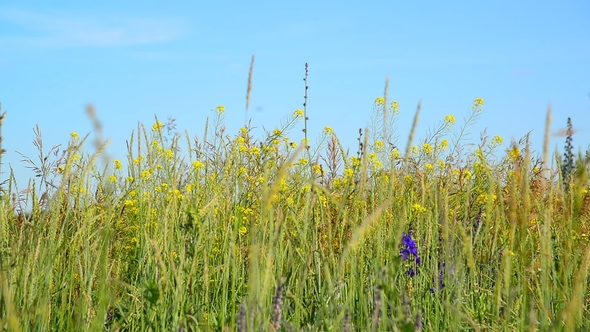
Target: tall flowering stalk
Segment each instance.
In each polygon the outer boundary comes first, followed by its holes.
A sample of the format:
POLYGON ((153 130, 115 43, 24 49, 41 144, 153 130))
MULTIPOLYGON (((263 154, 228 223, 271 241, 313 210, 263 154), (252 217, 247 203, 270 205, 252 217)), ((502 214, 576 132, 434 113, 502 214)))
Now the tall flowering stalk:
POLYGON ((446 286, 444 282, 444 273, 445 267, 446 265, 444 260, 440 265, 438 279, 438 287, 431 287, 430 290, 431 293, 435 293, 437 289, 439 290, 444 288, 446 286))
POLYGON ((284 294, 284 283, 281 281, 278 286, 272 303, 272 326, 275 330, 279 330, 281 328, 282 318, 283 292, 284 294))
POLYGON ((573 129, 571 118, 568 117, 567 122, 566 142, 565 146, 565 150, 562 165, 562 171, 563 183, 566 193, 569 189, 569 183, 570 177, 572 173, 574 164, 573 159, 573 147, 572 143, 573 129))

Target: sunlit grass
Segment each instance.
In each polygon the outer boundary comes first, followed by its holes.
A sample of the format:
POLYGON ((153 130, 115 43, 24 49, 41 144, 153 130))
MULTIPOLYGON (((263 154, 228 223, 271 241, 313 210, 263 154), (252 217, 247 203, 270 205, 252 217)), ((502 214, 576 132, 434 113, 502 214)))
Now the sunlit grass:
POLYGON ((484 137, 476 147, 466 151, 463 142, 483 110, 484 100, 477 97, 462 122, 447 114, 423 137, 414 141, 414 124, 406 152, 398 149, 395 122, 400 106, 381 97, 375 100, 371 127, 359 133, 357 153, 348 156, 331 126, 324 129, 316 143, 295 141, 287 136, 307 118, 303 110, 297 110, 263 138, 253 138, 247 125, 235 133, 225 132, 225 108, 218 105, 202 136, 168 134, 174 123, 157 122, 146 128, 140 126, 129 138, 127 160, 113 160, 101 165, 102 146, 89 155, 86 139, 73 132, 65 149, 43 150, 40 128, 35 133, 40 160, 24 159, 38 176, 27 189, 11 197, 16 185, 12 173, 3 188, 0 222, 0 329, 11 330, 99 331, 298 330, 366 331, 553 330, 586 330, 590 328, 590 296, 588 287, 590 216, 588 161, 581 156, 568 161, 571 174, 563 174, 562 167, 549 168, 547 157, 540 159, 530 153, 528 137, 508 145, 500 136, 484 137))

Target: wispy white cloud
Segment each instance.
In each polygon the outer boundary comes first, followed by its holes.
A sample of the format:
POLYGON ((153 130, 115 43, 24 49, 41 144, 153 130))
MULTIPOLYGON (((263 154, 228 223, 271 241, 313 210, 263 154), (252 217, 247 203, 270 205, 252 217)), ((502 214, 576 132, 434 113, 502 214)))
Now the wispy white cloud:
POLYGON ((3 25, 9 28, 0 33, 0 43, 9 46, 75 47, 95 47, 124 46, 165 42, 177 39, 186 31, 186 24, 178 20, 155 18, 144 18, 115 15, 110 16, 102 15, 89 15, 85 16, 69 14, 45 14, 13 8, 0 7, 0 20, 4 21, 3 25))

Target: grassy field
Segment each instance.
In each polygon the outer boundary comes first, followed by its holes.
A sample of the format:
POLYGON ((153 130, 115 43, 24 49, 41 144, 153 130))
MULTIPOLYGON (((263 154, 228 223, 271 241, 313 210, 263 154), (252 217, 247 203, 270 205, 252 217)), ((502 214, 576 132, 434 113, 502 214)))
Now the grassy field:
POLYGON ((564 153, 549 155, 547 141, 540 157, 530 152, 527 136, 519 142, 503 142, 502 137, 485 137, 468 151, 464 137, 483 110, 484 100, 478 97, 462 122, 450 114, 426 135, 416 140, 413 128, 406 147, 399 149, 394 138, 397 103, 376 98, 371 126, 358 134, 358 149, 348 156, 332 129, 326 126, 316 143, 295 142, 287 135, 307 127, 307 110, 297 110, 265 137, 254 138, 248 125, 235 133, 224 132, 225 107, 219 106, 201 136, 173 135, 174 122, 139 128, 129 138, 127 160, 105 160, 100 144, 90 154, 87 139, 73 132, 66 148, 43 151, 40 129, 35 134, 40 156, 24 163, 38 175, 29 189, 14 195, 14 179, 6 168, 0 209, 0 330, 13 331, 498 331, 590 331, 589 264, 590 204, 587 156, 576 156, 569 136, 564 153))

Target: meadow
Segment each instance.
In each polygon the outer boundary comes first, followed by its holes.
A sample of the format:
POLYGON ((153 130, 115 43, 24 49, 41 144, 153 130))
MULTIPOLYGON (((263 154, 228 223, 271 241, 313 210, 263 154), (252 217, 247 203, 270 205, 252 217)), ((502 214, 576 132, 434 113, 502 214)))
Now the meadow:
POLYGON ((309 138, 307 109, 297 109, 264 137, 254 138, 248 124, 235 133, 225 132, 225 107, 219 106, 200 135, 174 135, 174 123, 156 121, 129 134, 127 160, 104 160, 104 143, 92 143, 74 131, 65 147, 44 148, 40 129, 36 128, 34 143, 39 149, 38 159, 23 156, 25 165, 37 175, 25 190, 15 193, 13 171, 3 168, 0 226, 0 329, 6 331, 505 331, 590 331, 589 246, 590 223, 589 156, 575 153, 569 132, 563 152, 549 153, 550 109, 547 114, 546 142, 539 156, 531 151, 528 137, 512 143, 482 134, 479 143, 467 149, 465 142, 470 129, 484 110, 484 99, 476 98, 461 122, 453 115, 442 116, 438 126, 416 139, 419 106, 406 147, 397 146, 395 123, 399 105, 385 96, 374 99, 372 124, 358 133, 357 151, 347 152, 333 129, 327 126, 312 145, 309 138), (287 136, 304 128, 305 139, 296 142, 287 136))

